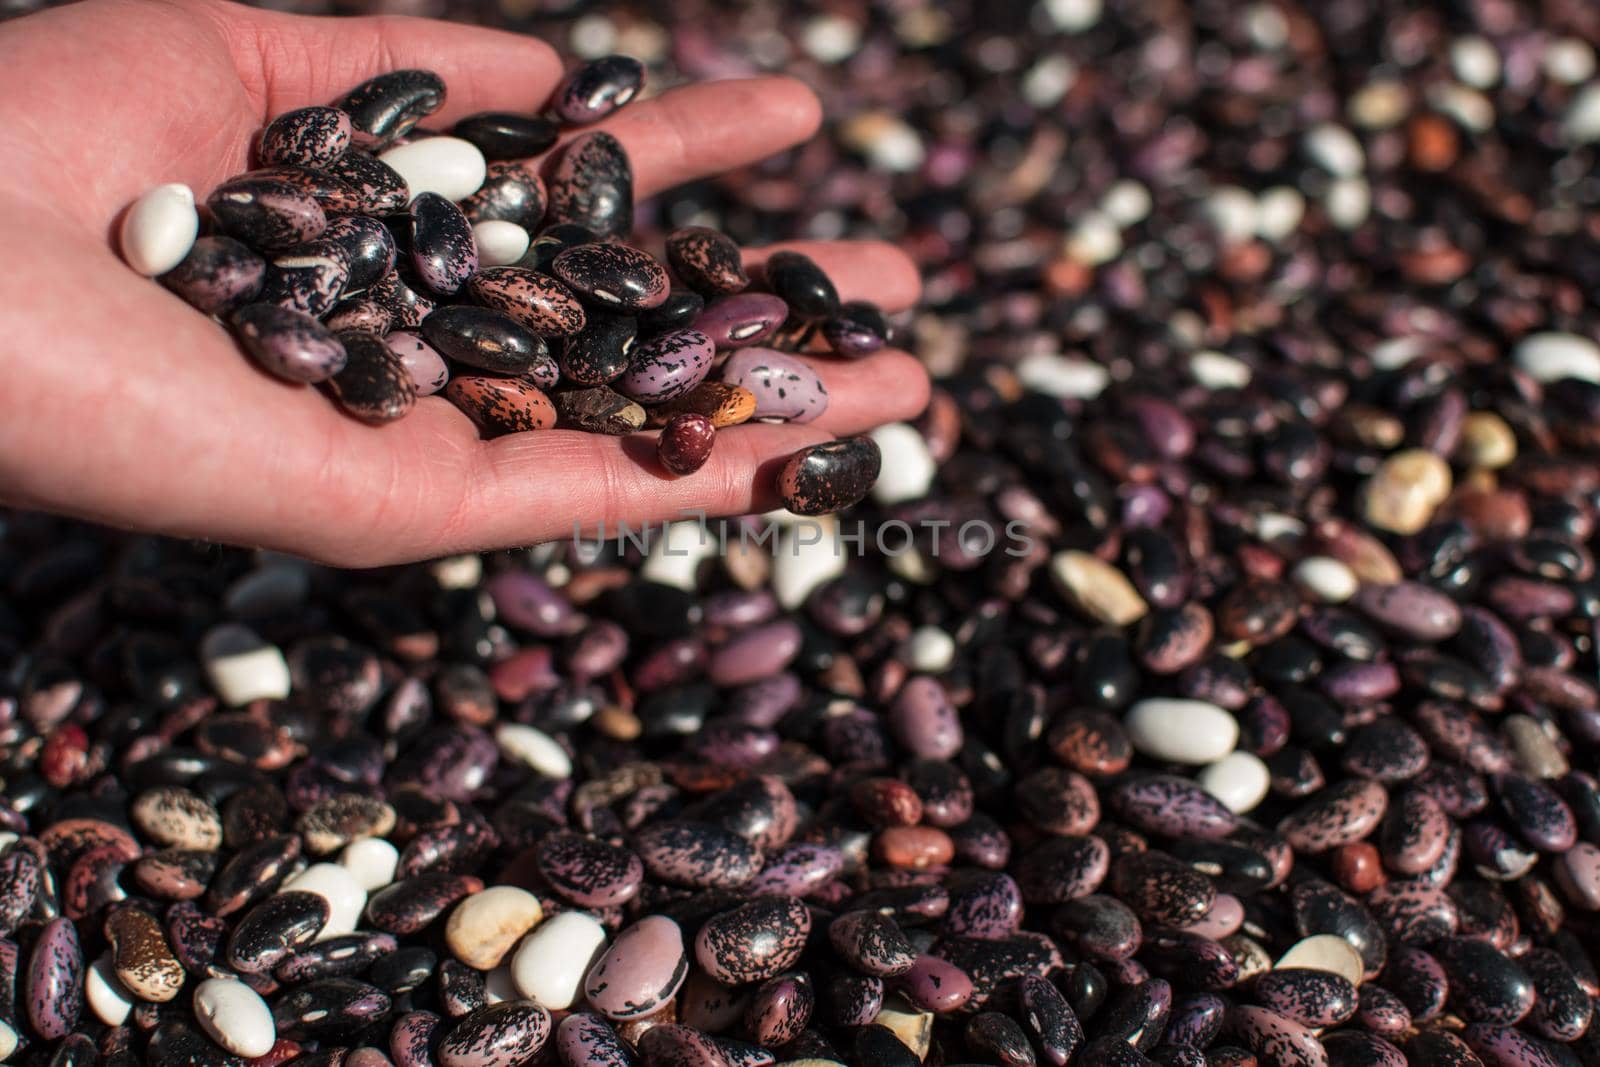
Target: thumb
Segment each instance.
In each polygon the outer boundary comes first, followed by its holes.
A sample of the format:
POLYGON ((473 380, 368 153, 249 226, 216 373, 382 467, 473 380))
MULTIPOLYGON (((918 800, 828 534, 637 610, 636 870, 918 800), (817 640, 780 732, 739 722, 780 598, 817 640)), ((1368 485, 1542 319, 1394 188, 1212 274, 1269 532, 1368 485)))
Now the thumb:
POLYGON ((242 76, 259 102, 264 118, 301 106, 331 102, 370 77, 393 70, 419 68, 437 72, 448 87, 445 104, 429 124, 444 127, 471 113, 487 110, 539 111, 563 75, 561 61, 552 47, 533 37, 428 19, 394 16, 340 18, 299 16, 207 0, 204 8, 226 36, 242 76))

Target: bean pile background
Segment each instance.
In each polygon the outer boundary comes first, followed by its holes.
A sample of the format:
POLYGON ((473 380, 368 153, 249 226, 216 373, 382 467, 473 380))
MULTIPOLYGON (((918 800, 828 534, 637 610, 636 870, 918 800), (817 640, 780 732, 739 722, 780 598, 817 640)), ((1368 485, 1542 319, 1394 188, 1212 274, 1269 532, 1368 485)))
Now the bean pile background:
POLYGON ((793 237, 890 236, 918 259, 927 292, 900 337, 936 375, 935 400, 917 424, 878 431, 884 470, 874 497, 839 521, 919 529, 914 551, 844 557, 785 528, 779 550, 684 556, 562 545, 366 574, 8 514, 0 541, 0 824, 0 1015, 24 1062, 489 1067, 544 1063, 707 1067, 808 1063, 1562 1067, 1600 1063, 1593 999, 1600 993, 1600 718, 1593 535, 1600 498, 1600 14, 1584 3, 969 3, 592 5, 556 11, 526 0, 499 8, 418 3, 386 8, 526 29, 579 56, 624 52, 648 62, 651 91, 691 78, 787 69, 818 87, 830 116, 824 135, 780 159, 640 205, 641 230, 712 224, 746 245, 793 237))

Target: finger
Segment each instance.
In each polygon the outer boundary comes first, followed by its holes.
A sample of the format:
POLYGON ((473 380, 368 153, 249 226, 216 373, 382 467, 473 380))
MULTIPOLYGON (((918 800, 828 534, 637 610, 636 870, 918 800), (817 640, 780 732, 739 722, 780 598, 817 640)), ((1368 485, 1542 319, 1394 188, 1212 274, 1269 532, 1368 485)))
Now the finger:
POLYGON ((271 116, 296 107, 332 102, 365 80, 392 70, 419 68, 435 71, 446 83, 447 97, 442 109, 424 121, 442 129, 465 115, 484 110, 537 111, 560 79, 563 67, 553 48, 534 37, 436 20, 398 16, 311 18, 228 5, 214 5, 213 12, 232 47, 242 73, 259 66, 262 114, 271 116))
MULTIPOLYGON (((472 549, 501 548, 575 536, 575 526, 591 536, 600 521, 613 531, 620 521, 635 527, 689 518, 698 513, 717 516, 762 512, 778 505, 774 482, 783 463, 798 448, 829 439, 827 433, 814 427, 790 425, 744 425, 719 432, 709 460, 699 471, 684 477, 669 477, 655 461, 655 434, 608 437, 564 429, 506 436, 484 444, 470 461, 457 498, 409 554, 418 557, 472 549)), ((445 404, 419 406, 414 415, 448 420, 465 418, 445 404)))
POLYGON ((829 396, 828 408, 811 425, 837 436, 856 435, 886 423, 911 420, 921 414, 930 399, 930 385, 927 371, 916 358, 901 350, 887 349, 862 359, 849 361, 837 359, 801 357, 816 370, 829 396))
POLYGON ((624 108, 597 126, 572 130, 562 139, 566 141, 601 128, 621 140, 633 166, 636 197, 643 198, 679 184, 746 166, 809 139, 821 125, 821 107, 813 91, 794 78, 776 76, 702 83, 674 89, 624 108))
POLYGON ((778 250, 798 251, 812 258, 830 278, 844 300, 867 300, 877 304, 886 312, 897 312, 913 306, 921 295, 921 279, 915 264, 903 251, 893 245, 878 241, 807 241, 785 243, 745 251, 745 262, 748 267, 759 267, 769 255, 778 250))

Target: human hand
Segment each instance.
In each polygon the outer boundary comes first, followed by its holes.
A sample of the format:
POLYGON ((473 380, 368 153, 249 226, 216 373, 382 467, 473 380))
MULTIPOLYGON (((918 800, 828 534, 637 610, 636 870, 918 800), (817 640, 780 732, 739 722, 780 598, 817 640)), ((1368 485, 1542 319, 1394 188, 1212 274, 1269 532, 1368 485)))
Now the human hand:
MULTIPOLYGON (((436 70, 448 84, 449 100, 425 125, 441 129, 478 110, 538 111, 562 76, 555 51, 536 39, 455 24, 397 17, 321 19, 266 12, 214 0, 90 0, 0 24, 0 233, 7 235, 0 290, 8 328, 0 336, 0 500, 150 532, 270 547, 338 565, 370 566, 572 536, 575 525, 658 522, 691 513, 741 514, 776 506, 773 475, 798 447, 917 415, 929 395, 926 375, 912 356, 888 350, 858 361, 814 360, 832 399, 823 417, 807 425, 745 425, 720 431, 710 462, 690 477, 668 478, 638 441, 563 430, 536 431, 482 442, 470 420, 440 396, 423 398, 407 418, 379 428, 355 423, 316 390, 288 385, 256 370, 224 329, 119 261, 112 236, 121 209, 154 184, 183 181, 202 199, 215 185, 248 167, 253 134, 270 118, 295 107, 331 101, 372 74, 414 66, 436 70)), ((821 118, 812 92, 793 79, 773 77, 693 85, 634 103, 596 126, 620 138, 633 162, 639 196, 751 163, 812 136, 821 118)), ((832 275, 844 299, 870 299, 891 312, 913 304, 920 284, 911 261, 885 243, 796 244, 832 275)))

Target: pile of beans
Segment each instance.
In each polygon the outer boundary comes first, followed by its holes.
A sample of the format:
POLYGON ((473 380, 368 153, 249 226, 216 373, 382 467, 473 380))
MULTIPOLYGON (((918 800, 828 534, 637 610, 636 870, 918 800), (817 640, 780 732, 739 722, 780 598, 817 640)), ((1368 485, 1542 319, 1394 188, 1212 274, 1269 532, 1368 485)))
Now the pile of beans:
POLYGON ((641 204, 642 231, 708 221, 751 242, 888 228, 923 262, 929 297, 910 334, 940 383, 924 418, 875 432, 884 472, 864 506, 825 525, 866 531, 858 558, 777 515, 745 519, 778 545, 715 552, 682 526, 650 548, 566 544, 364 575, 11 515, 0 539, 0 741, 10 841, 0 856, 0 1012, 11 1061, 424 1067, 1067 1064, 1089 1067, 1581 1067, 1600 1062, 1600 702, 1595 524, 1600 509, 1599 100, 1593 14, 1580 4, 1427 6, 1372 0, 1319 4, 933 3, 757 9, 686 1, 538 26, 553 42, 649 54, 690 77, 785 65, 818 83, 837 118, 826 139, 773 164, 641 204))
MULTIPOLYGON (((295 383, 324 383, 345 413, 372 424, 405 417, 420 397, 441 392, 488 437, 560 427, 616 436, 658 426, 657 459, 670 475, 691 475, 709 459, 717 429, 750 420, 808 422, 823 414, 829 397, 813 366, 779 348, 858 358, 884 347, 889 326, 877 306, 841 300, 830 278, 802 252, 777 251, 763 263, 768 292, 752 291, 738 246, 717 230, 691 225, 665 236, 666 264, 620 241, 633 230, 633 176, 622 143, 601 129, 572 137, 548 166, 548 190, 537 158, 555 146, 561 126, 597 123, 635 97, 644 81, 638 62, 612 54, 576 68, 556 91, 550 117, 495 112, 464 117, 449 135, 430 135, 416 125, 443 105, 447 87, 432 71, 402 70, 374 77, 330 106, 310 106, 281 115, 263 130, 255 150, 261 167, 219 185, 205 201, 207 236, 191 190, 180 183, 154 187, 131 206, 120 224, 123 256, 199 310, 227 322, 243 348, 265 372, 295 383)), ((879 458, 870 440, 799 452, 778 480, 782 497, 794 510, 815 515, 857 502, 875 480, 879 458)))

